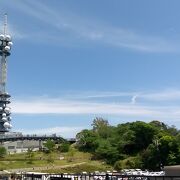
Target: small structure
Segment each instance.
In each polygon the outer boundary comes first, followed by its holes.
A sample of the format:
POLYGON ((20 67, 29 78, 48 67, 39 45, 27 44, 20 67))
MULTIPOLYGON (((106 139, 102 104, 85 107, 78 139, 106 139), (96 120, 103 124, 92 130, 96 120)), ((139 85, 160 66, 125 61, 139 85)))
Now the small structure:
POLYGON ((20 141, 8 142, 8 141, 3 143, 3 147, 5 147, 6 148, 8 153, 10 154, 19 153, 26 152, 29 150, 27 149, 32 149, 34 151, 38 151, 42 146, 43 145, 38 143, 40 142, 33 140, 22 140, 24 141, 20 141))
MULTIPOLYGON (((173 166, 164 166, 165 176, 180 176, 180 165, 175 165, 173 166)), ((178 178, 179 180, 180 178, 180 177, 178 178)))

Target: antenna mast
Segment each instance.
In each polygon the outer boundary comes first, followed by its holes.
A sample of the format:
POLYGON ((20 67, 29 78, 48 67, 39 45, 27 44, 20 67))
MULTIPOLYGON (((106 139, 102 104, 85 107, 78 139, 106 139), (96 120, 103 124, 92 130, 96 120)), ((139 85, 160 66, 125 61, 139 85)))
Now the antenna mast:
POLYGON ((4 16, 4 35, 6 35, 7 31, 7 13, 5 13, 4 16))
POLYGON ((11 36, 7 34, 7 14, 4 14, 4 17, 3 34, 0 34, 0 133, 3 133, 8 132, 12 125, 10 124, 11 118, 10 113, 11 115, 10 109, 11 108, 6 105, 10 103, 10 97, 11 97, 6 91, 7 72, 7 57, 10 56, 11 52, 10 54, 11 47, 13 44, 11 40, 11 36))

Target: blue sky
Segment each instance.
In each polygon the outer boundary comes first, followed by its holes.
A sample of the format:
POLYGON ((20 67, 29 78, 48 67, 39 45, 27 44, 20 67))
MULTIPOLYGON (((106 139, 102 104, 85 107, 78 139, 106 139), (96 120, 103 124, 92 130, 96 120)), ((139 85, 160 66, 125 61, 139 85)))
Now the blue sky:
POLYGON ((179 9, 180 3, 178 0, 154 0, 148 1, 140 0, 134 1, 128 0, 124 1, 120 0, 91 0, 91 2, 80 0, 76 1, 70 0, 1 0, 0 3, 1 28, 3 23, 3 14, 8 12, 8 31, 13 37, 13 44, 12 54, 8 60, 8 80, 7 87, 8 91, 12 96, 12 104, 11 102, 13 120, 12 121, 13 127, 12 131, 21 131, 25 134, 48 134, 56 133, 65 137, 72 137, 82 129, 91 127, 92 120, 96 117, 102 117, 106 119, 113 125, 130 121, 142 120, 148 122, 152 120, 160 120, 170 125, 174 125, 180 129, 180 25, 179 21, 180 17, 180 13, 179 9))

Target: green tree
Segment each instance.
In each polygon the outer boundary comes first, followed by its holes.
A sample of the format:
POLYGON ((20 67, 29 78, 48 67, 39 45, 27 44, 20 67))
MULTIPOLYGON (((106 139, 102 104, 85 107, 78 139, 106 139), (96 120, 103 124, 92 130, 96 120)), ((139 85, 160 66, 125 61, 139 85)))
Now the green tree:
POLYGON ((155 127, 160 130, 166 131, 168 128, 166 124, 157 120, 153 120, 155 121, 151 121, 149 124, 155 127))
POLYGON ((0 158, 3 158, 7 155, 7 151, 5 147, 0 146, 0 158))
POLYGON ((137 121, 132 123, 131 122, 130 129, 134 131, 135 139, 134 138, 135 145, 134 150, 138 152, 139 151, 146 149, 148 146, 148 145, 152 143, 155 135, 156 135, 157 132, 155 128, 149 124, 146 123, 141 121, 137 121))
POLYGON ((175 137, 171 136, 162 136, 164 137, 160 138, 159 143, 159 149, 161 161, 163 165, 176 164, 180 163, 179 148, 178 143, 175 137))
POLYGON ((94 131, 85 129, 86 130, 82 130, 81 132, 76 135, 77 143, 76 143, 79 150, 84 151, 91 152, 95 152, 96 147, 97 149, 97 144, 96 142, 98 138, 96 133, 94 131))
POLYGON ((63 142, 65 143, 61 143, 58 148, 59 151, 62 152, 68 152, 70 148, 70 144, 67 142, 63 142))
POLYGON ((156 134, 157 131, 156 128, 151 125, 141 121, 136 121, 136 122, 121 124, 117 126, 116 135, 117 136, 115 136, 119 152, 119 153, 123 153, 131 155, 135 155, 140 151, 142 151, 147 148, 150 143, 152 143, 153 139, 156 134))
POLYGON ((110 143, 109 141, 105 140, 99 140, 98 145, 99 143, 99 145, 96 150, 95 152, 95 156, 100 159, 105 159, 107 163, 112 164, 116 162, 119 157, 119 154, 115 146, 114 148, 110 143))
POLYGON ((76 150, 72 147, 71 146, 67 154, 67 159, 70 163, 71 162, 74 160, 75 151, 76 150))
POLYGON ((161 167, 159 167, 161 163, 160 160, 160 154, 159 150, 155 144, 150 144, 147 149, 144 150, 141 154, 143 166, 143 168, 147 169, 156 170, 160 168, 161 167))
POLYGON ((93 153, 93 157, 105 160, 108 163, 112 164, 116 161, 116 166, 123 167, 140 167, 154 170, 159 169, 161 165, 174 165, 180 163, 180 131, 173 126, 170 127, 163 123, 158 121, 154 121, 147 123, 141 121, 131 122, 126 123, 117 125, 117 127, 110 126, 107 120, 105 120, 102 118, 95 118, 93 121, 91 130, 84 130, 77 134, 77 145, 78 149, 84 151, 93 153))
POLYGON ((33 148, 28 148, 26 155, 27 162, 30 164, 32 164, 34 155, 33 148))
POLYGON ((47 157, 47 162, 49 163, 53 163, 54 161, 54 159, 52 153, 49 153, 47 157))
POLYGON ((178 135, 179 131, 177 129, 173 124, 172 126, 168 126, 167 131, 170 135, 174 136, 178 135))
POLYGON ((52 140, 49 139, 43 144, 46 149, 47 147, 47 152, 52 152, 54 150, 55 146, 55 142, 52 140))
POLYGON ((179 164, 180 162, 179 147, 175 137, 169 136, 168 137, 167 135, 162 137, 158 140, 154 141, 154 143, 150 144, 146 150, 142 153, 142 157, 144 165, 144 167, 150 169, 154 170, 159 169, 162 167, 160 166, 168 165, 172 165, 179 164))
POLYGON ((101 138, 107 138, 111 135, 110 132, 110 127, 108 121, 102 118, 96 117, 93 121, 92 125, 93 129, 93 131, 97 133, 101 138))
POLYGON ((136 139, 135 133, 134 131, 130 129, 130 124, 129 123, 123 124, 118 125, 116 132, 117 131, 116 137, 115 135, 117 150, 118 148, 119 153, 126 154, 134 154, 134 151, 133 151, 136 145, 135 142, 135 137, 136 139))
POLYGON ((141 158, 138 156, 134 157, 129 157, 123 160, 121 160, 117 161, 114 165, 114 167, 116 170, 129 169, 141 168, 142 166, 141 158))

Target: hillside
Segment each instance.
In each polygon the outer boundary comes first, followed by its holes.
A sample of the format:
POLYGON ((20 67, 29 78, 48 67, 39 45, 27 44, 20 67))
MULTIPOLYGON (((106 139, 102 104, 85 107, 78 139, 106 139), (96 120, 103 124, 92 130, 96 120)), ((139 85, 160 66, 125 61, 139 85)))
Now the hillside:
POLYGON ((148 123, 141 121, 129 122, 115 126, 111 126, 108 121, 101 118, 95 118, 92 124, 92 129, 85 129, 77 134, 77 147, 80 151, 84 152, 88 152, 92 154, 94 159, 102 160, 111 165, 118 170, 125 168, 137 168, 153 170, 160 170, 163 166, 168 165, 173 165, 180 164, 180 131, 173 126, 169 126, 159 121, 153 121, 148 123))
POLYGON ((159 170, 166 165, 175 165, 180 164, 180 131, 173 126, 169 126, 159 121, 154 121, 147 123, 142 121, 130 122, 113 126, 109 125, 108 121, 101 118, 95 118, 92 124, 92 129, 84 129, 76 135, 77 142, 75 144, 71 145, 67 142, 56 144, 51 139, 44 143, 44 151, 37 152, 33 152, 33 149, 29 149, 27 153, 8 155, 3 154, 3 149, 0 148, 0 170, 16 169, 16 171, 30 171, 53 172, 59 173, 66 172, 80 172, 84 171, 88 172, 112 170, 113 169, 119 170, 124 169, 140 169, 159 170))
POLYGON ((18 154, 6 155, 5 157, 0 159, 0 170, 6 170, 10 172, 25 171, 36 171, 41 172, 62 173, 74 173, 86 171, 88 172, 92 172, 96 170, 103 171, 110 170, 113 168, 112 167, 101 161, 92 161, 91 158, 91 154, 82 152, 78 152, 80 151, 74 149, 74 150, 73 154, 69 153, 70 152, 65 153, 61 153, 56 151, 50 153, 38 152, 32 152, 32 156, 29 156, 28 153, 22 153, 18 154))

